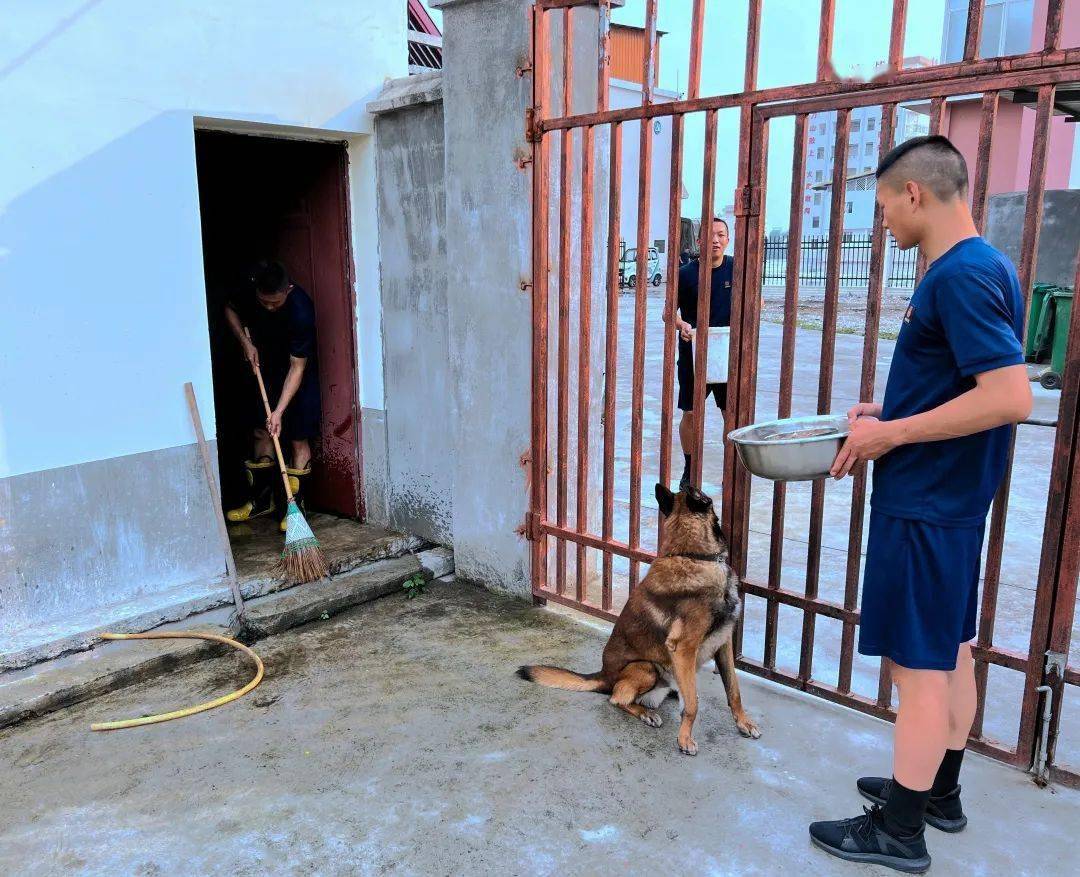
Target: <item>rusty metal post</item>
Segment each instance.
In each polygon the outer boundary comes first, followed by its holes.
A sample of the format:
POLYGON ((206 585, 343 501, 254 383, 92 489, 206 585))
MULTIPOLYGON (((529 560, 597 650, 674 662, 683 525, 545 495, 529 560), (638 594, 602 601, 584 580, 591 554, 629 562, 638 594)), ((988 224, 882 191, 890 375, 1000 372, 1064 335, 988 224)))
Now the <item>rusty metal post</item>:
MULTIPOLYGON (((641 480, 644 409, 644 383, 648 274, 649 229, 651 205, 652 149, 652 127, 643 119, 639 131, 639 177, 637 215, 637 245, 631 422, 629 544, 633 549, 640 546, 641 492, 641 480)), ((657 0, 646 0, 645 50, 643 65, 642 104, 651 104, 655 73, 654 49, 656 42, 656 22, 657 0)), ((640 569, 638 561, 631 560, 629 574, 629 586, 631 590, 636 586, 640 569)))
MULTIPOLYGON (((622 127, 620 123, 613 123, 610 132, 608 231, 607 254, 607 287, 603 448, 602 538, 605 543, 613 541, 614 495, 614 457, 615 453, 618 328, 620 235, 622 127)), ((612 553, 605 550, 602 557, 602 609, 610 610, 612 603, 612 553)))

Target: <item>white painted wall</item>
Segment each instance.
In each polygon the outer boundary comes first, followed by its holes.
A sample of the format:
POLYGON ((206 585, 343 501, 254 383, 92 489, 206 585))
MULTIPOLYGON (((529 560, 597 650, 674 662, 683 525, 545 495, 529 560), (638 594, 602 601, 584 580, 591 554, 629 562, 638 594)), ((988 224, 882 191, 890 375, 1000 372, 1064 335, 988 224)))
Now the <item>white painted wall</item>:
MULTIPOLYGON (((659 133, 654 134, 652 148, 649 241, 666 240, 668 234, 671 152, 671 117, 663 117, 649 123, 661 125, 659 133)), ((640 161, 640 121, 627 121, 622 126, 622 169, 620 233, 628 248, 636 247, 638 212, 638 184, 640 161)), ((642 100, 641 85, 613 78, 610 82, 609 105, 613 110, 640 106, 642 100)), ((679 97, 678 93, 656 89, 653 96, 655 103, 669 102, 679 97)), ((661 256, 661 271, 666 263, 665 256, 661 256)))
POLYGON ((362 405, 383 407, 375 210, 366 100, 377 94, 385 78, 406 74, 406 4, 324 0, 311 4, 285 0, 168 0, 39 0, 4 4, 0 46, 0 298, 6 316, 0 323, 0 477, 192 443, 193 438, 181 384, 194 381, 208 433, 214 426, 193 132, 196 124, 234 128, 258 124, 260 132, 349 139, 352 164, 351 204, 356 268, 362 405))

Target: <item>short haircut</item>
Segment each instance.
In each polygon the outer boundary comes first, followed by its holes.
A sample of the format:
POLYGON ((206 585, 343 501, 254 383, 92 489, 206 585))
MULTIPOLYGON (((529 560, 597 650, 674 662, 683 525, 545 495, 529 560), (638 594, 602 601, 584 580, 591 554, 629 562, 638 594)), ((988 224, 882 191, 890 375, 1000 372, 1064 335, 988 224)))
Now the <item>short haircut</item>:
POLYGON ((253 267, 251 276, 256 292, 266 295, 271 295, 284 292, 290 281, 285 269, 278 261, 262 260, 253 267))
POLYGON ((938 200, 947 201, 958 197, 965 198, 968 190, 968 171, 964 157, 949 139, 938 134, 911 138, 889 151, 876 170, 876 178, 889 184, 895 189, 900 189, 908 181, 912 181, 929 190, 938 200))
POLYGON ((719 216, 714 216, 712 221, 715 223, 722 223, 730 236, 730 228, 728 222, 723 218, 719 216))

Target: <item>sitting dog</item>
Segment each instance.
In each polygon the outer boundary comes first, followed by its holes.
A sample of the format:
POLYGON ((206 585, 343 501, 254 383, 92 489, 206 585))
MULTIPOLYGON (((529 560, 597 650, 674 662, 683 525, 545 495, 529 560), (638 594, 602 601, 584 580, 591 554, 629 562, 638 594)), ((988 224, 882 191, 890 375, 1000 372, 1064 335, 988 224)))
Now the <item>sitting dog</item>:
POLYGON ((683 710, 678 737, 679 750, 693 756, 698 751, 692 732, 698 709, 696 671, 711 659, 723 681, 732 713, 741 735, 758 738, 761 733, 743 708, 735 669, 731 634, 740 611, 737 576, 727 567, 727 549, 711 499, 692 486, 677 495, 658 483, 655 496, 666 519, 662 546, 647 575, 630 594, 603 651, 602 671, 584 675, 560 668, 538 665, 522 666, 517 673, 521 678, 554 688, 609 694, 611 703, 655 728, 663 723, 656 709, 672 689, 677 690, 683 710))

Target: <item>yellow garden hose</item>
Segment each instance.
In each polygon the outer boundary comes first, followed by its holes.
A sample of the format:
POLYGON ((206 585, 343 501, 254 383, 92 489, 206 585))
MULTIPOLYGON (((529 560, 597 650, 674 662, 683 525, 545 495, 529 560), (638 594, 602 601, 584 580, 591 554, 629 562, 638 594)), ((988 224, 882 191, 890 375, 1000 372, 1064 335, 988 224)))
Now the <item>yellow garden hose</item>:
POLYGON ((95 723, 91 725, 91 730, 98 731, 122 729, 167 721, 188 716, 223 705, 241 697, 259 685, 263 678, 264 672, 263 663, 256 653, 246 646, 232 639, 215 634, 187 632, 152 632, 130 634, 104 633, 101 638, 108 640, 153 639, 199 639, 227 644, 247 654, 254 662, 257 669, 254 678, 242 688, 229 694, 198 705, 167 713, 125 720, 95 723))

